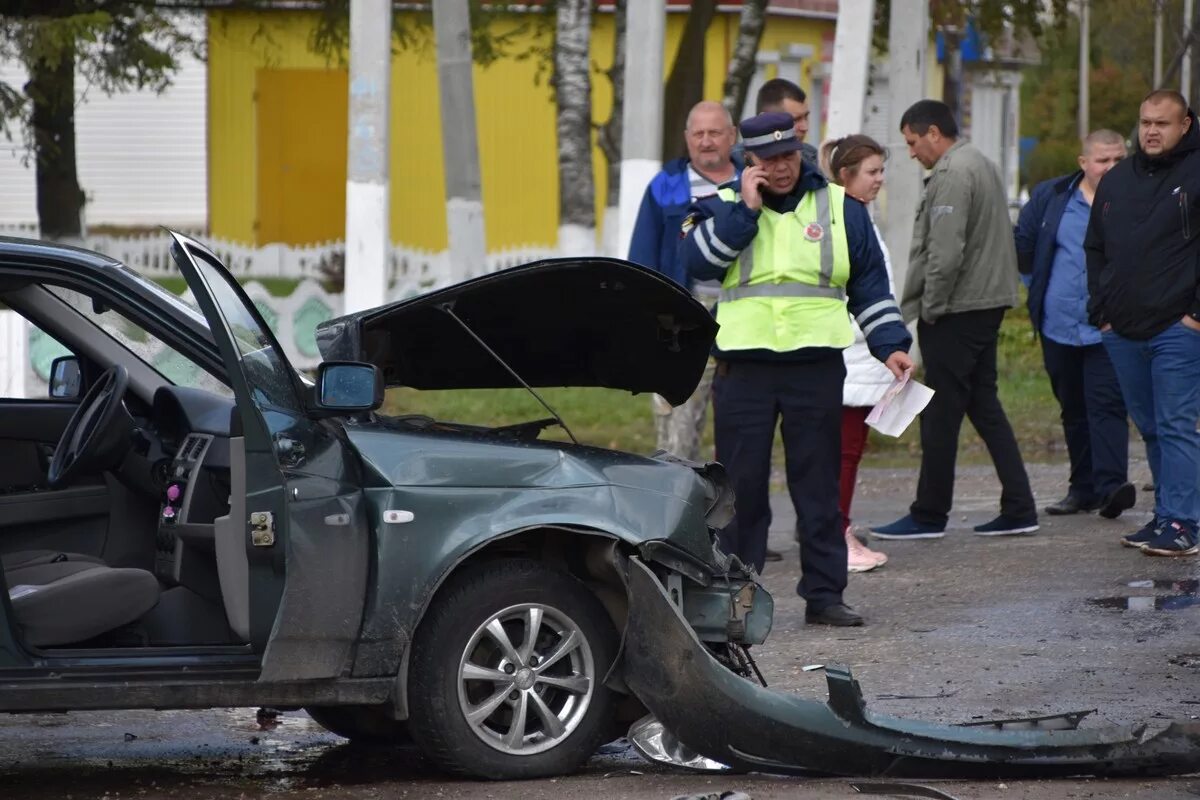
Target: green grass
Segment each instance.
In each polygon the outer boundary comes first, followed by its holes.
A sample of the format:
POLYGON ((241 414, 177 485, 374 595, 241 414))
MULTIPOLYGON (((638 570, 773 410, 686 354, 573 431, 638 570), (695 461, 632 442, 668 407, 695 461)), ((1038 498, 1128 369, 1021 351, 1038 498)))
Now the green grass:
MULTIPOLYGON (((622 391, 592 388, 547 388, 536 391, 559 413, 581 443, 634 452, 649 453, 655 449, 655 435, 651 412, 651 401, 648 395, 632 395, 622 391)), ((390 414, 424 414, 440 420, 492 426, 506 425, 550 417, 549 413, 525 389, 420 391, 400 388, 387 391, 384 412, 390 414)), ((568 441, 568 437, 557 426, 544 430, 541 438, 568 441)))
MULTIPOLYGON (((1030 461, 1042 461, 1060 458, 1065 447, 1060 419, 1060 410, 1054 397, 1043 365, 1040 344, 1032 337, 1032 328, 1022 296, 1022 305, 1008 311, 1001 327, 997 351, 999 395, 1003 406, 1020 444, 1023 456, 1030 461)), ((920 454, 919 427, 915 422, 900 438, 890 438, 871 432, 871 463, 885 464, 892 460, 903 459, 920 454)), ((964 420, 959 449, 961 454, 967 461, 987 458, 986 449, 968 420, 964 420)))
MULTIPOLYGON (((998 351, 1000 397, 1028 461, 1059 458, 1063 447, 1059 412, 1042 365, 1040 345, 1032 339, 1029 318, 1023 306, 1009 311, 1002 326, 998 351)), ((538 390, 550 405, 558 411, 582 443, 646 454, 656 449, 650 397, 603 389, 565 388, 538 390)), ((547 413, 525 390, 464 390, 425 392, 407 389, 389 390, 384 412, 425 414, 436 419, 486 425, 503 425, 547 417, 547 413)), ((872 464, 907 463, 921 451, 916 423, 898 440, 872 433, 869 455, 872 464)), ((965 421, 959 447, 965 460, 987 459, 985 448, 970 424, 965 421)), ((712 453, 712 426, 710 414, 703 453, 712 453)), ((545 430, 543 438, 567 440, 556 427, 545 430)), ((781 463, 782 449, 777 443, 775 450, 776 461, 781 463)))

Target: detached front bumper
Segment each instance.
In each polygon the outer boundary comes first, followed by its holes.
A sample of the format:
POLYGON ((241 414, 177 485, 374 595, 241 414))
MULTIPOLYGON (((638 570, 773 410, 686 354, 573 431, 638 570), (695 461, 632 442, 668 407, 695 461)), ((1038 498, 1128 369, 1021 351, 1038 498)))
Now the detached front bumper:
POLYGON ((625 682, 651 713, 683 744, 703 756, 744 771, 855 776, 994 778, 1081 775, 1162 775, 1200 772, 1200 724, 1174 721, 1153 735, 1144 727, 1107 726, 1081 730, 1074 727, 1082 715, 1063 715, 1065 729, 1045 730, 1030 721, 998 722, 986 727, 937 724, 878 715, 867 710, 857 683, 845 667, 826 667, 830 699, 824 704, 763 688, 727 670, 703 645, 654 573, 636 557, 628 559, 626 581, 630 600, 623 656, 625 682))

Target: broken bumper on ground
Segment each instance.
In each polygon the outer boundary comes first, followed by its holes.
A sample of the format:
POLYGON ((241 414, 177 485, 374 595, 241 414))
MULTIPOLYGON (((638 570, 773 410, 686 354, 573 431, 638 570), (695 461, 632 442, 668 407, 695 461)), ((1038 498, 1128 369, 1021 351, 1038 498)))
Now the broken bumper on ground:
POLYGON ((716 659, 695 634, 654 573, 636 557, 626 561, 630 602, 623 658, 625 681, 652 714, 688 749, 741 771, 856 776, 993 778, 1080 775, 1162 775, 1200 772, 1200 723, 1171 723, 1153 734, 1144 727, 1075 728, 1080 715, 1059 731, 1019 722, 964 726, 929 723, 879 715, 867 710, 857 683, 845 667, 826 667, 830 697, 825 704, 766 689, 731 672, 716 659))

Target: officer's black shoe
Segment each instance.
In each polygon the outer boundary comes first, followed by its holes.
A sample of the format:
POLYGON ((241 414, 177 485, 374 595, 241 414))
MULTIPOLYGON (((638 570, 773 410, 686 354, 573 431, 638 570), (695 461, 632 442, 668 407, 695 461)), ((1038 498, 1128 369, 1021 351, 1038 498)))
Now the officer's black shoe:
POLYGON ((817 624, 844 627, 863 626, 864 618, 843 602, 819 609, 806 608, 805 617, 806 624, 817 624))
POLYGON ((1094 500, 1079 497, 1078 495, 1070 494, 1057 502, 1050 505, 1045 508, 1046 513, 1052 515, 1070 515, 1085 511, 1095 510, 1100 504, 1094 500))
POLYGON ((1106 497, 1099 509, 1100 516, 1110 519, 1116 519, 1122 512, 1135 506, 1137 494, 1135 486, 1127 482, 1116 489, 1106 497))
POLYGON ((783 557, 781 553, 768 547, 765 551, 765 556, 764 560, 768 562, 775 562, 782 561, 783 557))

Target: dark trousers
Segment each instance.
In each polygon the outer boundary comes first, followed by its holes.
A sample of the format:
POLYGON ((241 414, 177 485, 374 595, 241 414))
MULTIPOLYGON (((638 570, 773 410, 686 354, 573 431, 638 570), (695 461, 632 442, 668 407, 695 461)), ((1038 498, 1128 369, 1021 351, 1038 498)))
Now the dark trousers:
POLYGON ((847 579, 847 551, 838 509, 841 405, 845 368, 840 351, 829 351, 802 363, 724 361, 719 364, 713 387, 716 458, 725 465, 736 492, 736 512, 733 521, 719 533, 721 548, 762 572, 771 517, 769 490, 772 444, 781 417, 788 489, 803 533, 800 541, 801 577, 797 591, 814 610, 841 602, 847 579))
POLYGON ((968 417, 987 447, 1002 486, 1000 513, 1020 518, 1037 515, 1034 499, 1016 440, 997 394, 997 339, 1004 308, 948 314, 931 324, 921 321, 918 325, 918 338, 924 365, 925 383, 936 392, 920 419, 922 458, 916 499, 910 508, 913 519, 924 524, 945 526, 952 505, 958 442, 963 416, 968 417))
POLYGON ((871 407, 843 407, 841 427, 841 465, 839 497, 839 507, 843 532, 851 526, 850 512, 859 466, 866 449, 869 429, 866 423, 866 418, 871 411, 871 407))
POLYGON ((1085 502, 1102 500, 1127 481, 1128 447, 1129 436, 1126 410, 1116 372, 1103 344, 1075 346, 1061 344, 1043 336, 1041 340, 1045 367, 1054 393, 1062 409, 1061 418, 1070 460, 1069 493, 1085 502))

